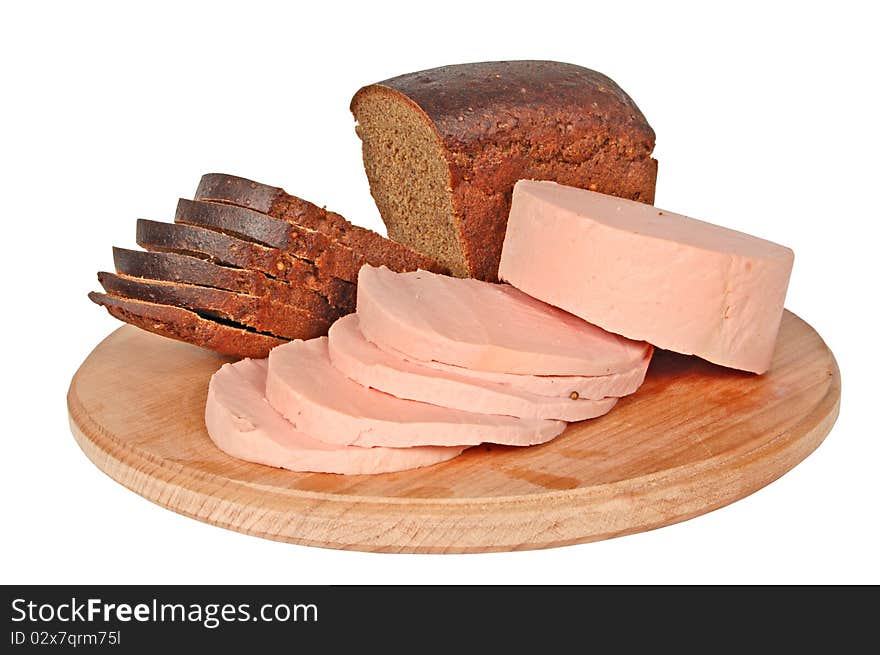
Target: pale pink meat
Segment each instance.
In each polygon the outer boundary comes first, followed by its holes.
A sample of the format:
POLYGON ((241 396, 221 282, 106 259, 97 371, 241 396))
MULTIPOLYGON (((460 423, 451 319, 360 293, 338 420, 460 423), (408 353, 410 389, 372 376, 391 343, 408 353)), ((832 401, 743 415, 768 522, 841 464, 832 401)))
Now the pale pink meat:
POLYGON ((522 180, 516 183, 500 264, 499 276, 522 291, 615 333, 681 353, 694 354, 721 365, 762 374, 770 366, 794 256, 790 249, 759 238, 636 202, 545 181, 522 180))
POLYGON ((300 430, 325 442, 347 445, 399 447, 435 445, 440 446, 474 445, 484 442, 522 446, 546 442, 562 432, 566 424, 560 421, 537 419, 524 419, 467 412, 399 398, 363 386, 349 379, 331 364, 326 337, 305 341, 295 341, 275 348, 270 352, 266 394, 271 405, 300 430))
POLYGON ((403 359, 436 370, 467 378, 476 383, 493 383, 511 387, 535 395, 553 397, 575 397, 584 399, 599 400, 609 397, 621 397, 634 393, 643 383, 653 355, 653 348, 649 348, 643 360, 630 370, 602 376, 541 376, 480 371, 434 361, 424 361, 416 360, 388 346, 380 348, 393 357, 403 359))
POLYGON ((436 369, 389 354, 365 339, 360 331, 357 314, 351 314, 336 321, 330 329, 328 337, 329 356, 334 367, 359 384, 402 398, 465 411, 528 418, 543 418, 570 421, 578 421, 597 417, 608 412, 617 401, 616 397, 595 400, 537 395, 517 388, 436 369))
POLYGON ((348 474, 370 474, 398 471, 426 466, 451 459, 463 451, 462 447, 373 448, 334 445, 320 441, 297 430, 268 404, 264 396, 268 361, 247 359, 231 364, 225 364, 210 380, 205 416, 208 433, 213 442, 222 450, 233 457, 261 464, 297 471, 348 474))
POLYGON ((381 347, 391 347, 417 360, 440 362, 483 371, 533 375, 564 375, 599 376, 630 370, 644 359, 650 346, 611 333, 527 295, 509 285, 493 284, 472 279, 459 279, 423 271, 396 273, 384 267, 363 266, 359 272, 357 310, 364 337, 381 347))

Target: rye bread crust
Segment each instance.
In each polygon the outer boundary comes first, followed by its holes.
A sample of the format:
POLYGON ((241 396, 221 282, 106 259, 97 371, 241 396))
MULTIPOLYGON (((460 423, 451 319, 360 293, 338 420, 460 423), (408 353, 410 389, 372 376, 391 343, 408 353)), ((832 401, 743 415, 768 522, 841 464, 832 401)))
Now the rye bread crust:
POLYGON ((317 268, 329 275, 354 283, 357 279, 357 272, 366 261, 364 257, 352 249, 337 243, 321 232, 276 219, 257 211, 233 205, 180 199, 175 214, 175 222, 207 228, 249 240, 265 246, 280 249, 295 257, 314 263, 317 268))
POLYGON ((156 334, 210 349, 222 354, 235 357, 266 358, 271 349, 286 342, 273 336, 258 333, 236 326, 223 324, 200 316, 196 313, 183 308, 131 299, 95 292, 90 292, 88 297, 97 304, 105 307, 112 316, 127 323, 156 334))
POLYGON ((214 317, 284 339, 308 339, 325 335, 331 322, 316 317, 301 308, 271 301, 266 298, 219 289, 175 282, 151 280, 99 271, 98 280, 107 293, 115 296, 180 307, 193 311, 204 317, 214 317))
MULTIPOLYGON (((545 179, 652 204, 658 163, 651 157, 656 135, 635 103, 615 82, 600 73, 574 65, 549 61, 503 61, 446 66, 395 77, 360 89, 352 99, 351 110, 363 129, 361 105, 380 95, 413 110, 435 134, 442 148, 448 169, 445 179, 436 181, 437 187, 450 189, 454 223, 469 276, 495 281, 514 183, 520 179, 545 179)), ((378 198, 375 179, 370 178, 372 193, 378 198)))
POLYGON ((346 313, 354 311, 356 300, 356 285, 323 272, 312 262, 294 257, 282 250, 265 246, 220 232, 192 225, 175 224, 139 219, 137 223, 137 244, 151 252, 170 252, 202 258, 229 266, 255 270, 271 277, 285 281, 293 285, 301 285, 314 290, 326 297, 330 304, 346 313))
POLYGON ((271 211, 280 196, 286 194, 281 187, 275 187, 237 176, 219 173, 209 173, 203 175, 200 180, 194 196, 194 200, 204 200, 212 202, 223 202, 248 208, 279 218, 271 211))
POLYGON ((350 247, 363 256, 367 263, 376 266, 384 265, 401 272, 421 269, 441 273, 449 272, 432 258, 365 228, 353 224, 339 214, 287 193, 281 188, 262 184, 243 178, 230 175, 213 173, 202 176, 195 194, 195 199, 231 204, 261 212, 280 220, 321 232, 340 244, 350 247))
POLYGON ((266 298, 272 302, 300 307, 322 320, 333 321, 342 314, 340 310, 331 306, 325 297, 311 289, 271 278, 261 272, 220 265, 195 257, 168 252, 151 252, 113 247, 115 272, 129 276, 153 280, 177 282, 217 288, 266 298))

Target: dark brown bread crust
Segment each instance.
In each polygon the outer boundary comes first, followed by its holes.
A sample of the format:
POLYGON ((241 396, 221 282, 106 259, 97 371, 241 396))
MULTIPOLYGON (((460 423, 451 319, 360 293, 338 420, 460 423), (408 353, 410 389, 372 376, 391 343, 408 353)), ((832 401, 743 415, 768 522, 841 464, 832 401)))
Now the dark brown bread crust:
POLYGON ((115 269, 117 273, 146 279, 185 283, 222 289, 266 298, 272 302, 300 307, 322 320, 333 321, 343 313, 330 305, 327 299, 314 290, 271 278, 260 272, 219 265, 200 258, 168 252, 149 252, 113 247, 115 269))
POLYGON ((359 102, 372 93, 387 94, 421 111, 443 145, 449 168, 448 186, 451 190, 456 224, 470 275, 481 279, 496 280, 513 185, 520 179, 546 179, 652 204, 658 163, 651 157, 656 135, 632 99, 611 79, 595 71, 569 64, 549 61, 501 61, 448 66, 403 75, 360 89, 352 100, 351 109, 357 119, 359 102))
MULTIPOLYGON (((204 227, 256 242, 264 246, 281 249, 296 248, 299 235, 292 231, 291 225, 260 212, 235 205, 195 201, 180 198, 176 207, 175 222, 204 227)), ((327 238, 315 232, 315 237, 302 248, 316 250, 307 257, 303 254, 299 256, 312 262, 326 244, 327 238), (316 241, 318 237, 323 237, 323 241, 316 241)))
POLYGON ((98 281, 110 295, 185 308, 207 317, 215 317, 284 339, 308 339, 325 335, 331 323, 318 318, 299 308, 271 301, 265 298, 218 289, 174 282, 150 280, 105 272, 98 272, 98 281))
POLYGON ((193 312, 182 308, 119 297, 91 291, 89 298, 97 304, 105 307, 111 315, 118 319, 150 332, 210 349, 234 357, 266 358, 273 347, 282 345, 285 341, 272 336, 250 331, 236 326, 226 325, 204 318, 193 312))
POLYGON ((345 245, 362 254, 367 263, 376 266, 386 265, 393 270, 402 272, 422 269, 440 273, 448 272, 432 258, 365 228, 352 224, 341 215, 289 194, 280 188, 262 184, 243 178, 222 174, 206 174, 202 178, 196 191, 195 199, 232 204, 258 211, 280 220, 324 233, 333 240, 345 245))
POLYGON ((359 269, 366 261, 364 257, 350 248, 335 242, 321 232, 276 219, 257 211, 233 205, 180 199, 175 214, 175 222, 207 228, 256 242, 261 245, 283 250, 294 256, 314 263, 318 269, 330 275, 355 283, 359 269))
POLYGON ((214 202, 222 202, 245 207, 277 217, 271 211, 280 196, 285 194, 283 189, 260 183, 244 178, 232 175, 217 173, 209 173, 202 176, 194 196, 194 200, 204 200, 214 202))
POLYGON ((347 313, 354 311, 356 300, 356 286, 349 282, 327 275, 310 262, 296 258, 277 248, 270 248, 219 232, 199 227, 181 224, 174 224, 138 219, 137 224, 137 244, 150 251, 170 252, 209 259, 215 262, 244 269, 252 269, 294 285, 301 285, 314 290, 325 296, 332 305, 347 313))

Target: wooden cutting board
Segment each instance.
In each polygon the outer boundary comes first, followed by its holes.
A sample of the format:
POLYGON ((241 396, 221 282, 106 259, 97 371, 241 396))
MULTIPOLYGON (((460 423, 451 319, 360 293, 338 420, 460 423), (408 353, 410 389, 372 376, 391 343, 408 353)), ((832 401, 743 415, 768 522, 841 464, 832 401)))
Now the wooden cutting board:
POLYGON ((500 551, 552 547, 603 539, 677 523, 734 502, 775 480, 810 454, 830 431, 839 411, 841 382, 835 358, 817 333, 795 315, 785 312, 772 370, 762 377, 725 369, 694 358, 657 351, 643 387, 604 417, 573 425, 551 443, 526 449, 482 445, 449 462, 414 471, 369 476, 294 473, 232 459, 213 446, 204 429, 203 412, 209 378, 227 360, 210 352, 125 326, 112 333, 89 355, 72 380, 68 396, 71 430, 85 454, 110 477, 157 504, 205 522, 265 538, 315 546, 372 551, 440 553, 500 551))

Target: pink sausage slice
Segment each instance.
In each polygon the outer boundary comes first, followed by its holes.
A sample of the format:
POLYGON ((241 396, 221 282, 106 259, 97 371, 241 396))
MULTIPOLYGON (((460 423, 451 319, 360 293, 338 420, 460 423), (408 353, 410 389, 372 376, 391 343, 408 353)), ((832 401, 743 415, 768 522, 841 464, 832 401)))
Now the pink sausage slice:
POLYGON ((609 397, 621 397, 634 393, 642 385, 653 354, 653 348, 649 348, 648 352, 641 362, 631 370, 602 376, 540 376, 479 371, 433 361, 425 362, 411 359, 407 355, 386 346, 381 349, 393 357, 407 360, 432 369, 467 378, 475 382, 505 385, 527 393, 554 398, 560 397, 599 400, 609 397))
POLYGON ((331 364, 326 336, 308 341, 296 341, 277 347, 270 352, 266 396, 272 406, 300 430, 328 443, 345 445, 399 447, 420 446, 453 446, 474 445, 485 442, 522 446, 546 442, 562 432, 566 424, 560 421, 515 418, 466 412, 398 398, 363 386, 349 379, 331 364))
POLYGON ((333 445, 322 442, 298 431, 269 405, 264 396, 268 361, 245 359, 233 364, 226 364, 214 374, 209 385, 205 419, 210 438, 222 450, 233 457, 265 465, 299 471, 346 474, 369 474, 399 471, 426 466, 451 459, 462 451, 462 447, 378 448, 333 445))
POLYGON ((328 340, 329 357, 334 367, 359 384, 397 397, 465 411, 536 419, 545 418, 569 421, 578 421, 597 417, 608 412, 617 401, 616 397, 594 400, 541 396, 507 386, 432 368, 391 355, 365 339, 359 329, 357 314, 351 314, 336 321, 329 331, 328 340))
POLYGON ((644 358, 650 346, 608 332, 570 314, 537 300, 510 286, 445 276, 423 271, 396 273, 384 267, 363 266, 358 274, 357 311, 364 337, 381 347, 391 347, 417 360, 441 362, 478 370, 518 374, 600 376, 633 369, 644 358))
POLYGON ((613 332, 685 354, 695 354, 717 364, 758 373, 766 372, 771 362, 794 258, 791 249, 765 240, 637 202, 544 181, 520 180, 514 187, 511 210, 500 261, 499 276, 525 292, 613 332))

